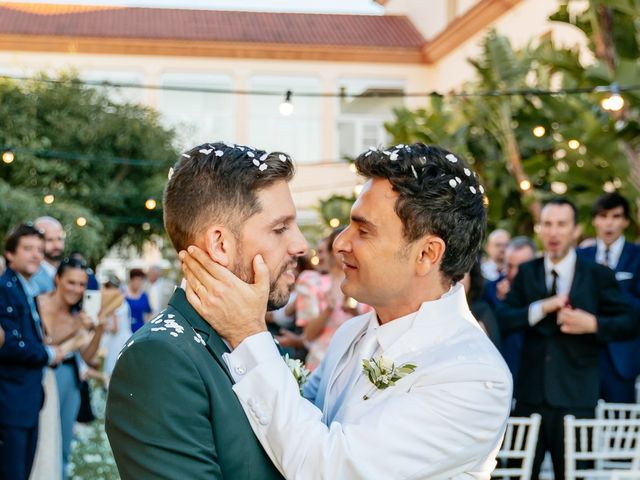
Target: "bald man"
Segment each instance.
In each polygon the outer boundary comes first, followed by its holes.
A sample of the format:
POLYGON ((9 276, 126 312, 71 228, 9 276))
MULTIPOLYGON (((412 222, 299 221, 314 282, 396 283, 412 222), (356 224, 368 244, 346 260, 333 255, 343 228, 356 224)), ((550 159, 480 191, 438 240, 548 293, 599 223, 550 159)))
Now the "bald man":
POLYGON ((38 294, 46 293, 54 290, 54 276, 63 257, 65 245, 65 233, 61 223, 55 218, 48 216, 43 216, 35 220, 34 226, 43 233, 45 242, 44 249, 44 258, 37 273, 32 278, 30 283, 36 290, 38 294))
POLYGON ((482 264, 482 273, 485 279, 489 281, 496 281, 503 273, 505 265, 505 259, 506 249, 511 239, 510 233, 503 229, 495 229, 488 237, 485 249, 488 257, 482 264))

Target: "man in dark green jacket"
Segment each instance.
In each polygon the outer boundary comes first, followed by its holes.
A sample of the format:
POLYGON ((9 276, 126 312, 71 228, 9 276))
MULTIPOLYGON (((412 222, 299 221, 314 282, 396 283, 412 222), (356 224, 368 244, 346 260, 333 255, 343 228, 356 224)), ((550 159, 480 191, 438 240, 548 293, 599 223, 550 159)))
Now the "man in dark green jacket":
MULTIPOLYGON (((150 478, 202 480, 227 479, 237 480, 282 478, 258 442, 232 388, 233 380, 222 357, 229 351, 222 339, 198 314, 189 302, 194 300, 192 293, 178 288, 164 311, 134 334, 124 347, 111 378, 106 410, 106 429, 121 477, 125 480, 150 478)), ((306 244, 295 222, 295 210, 288 186, 293 174, 293 164, 287 155, 223 143, 200 145, 184 154, 174 168, 164 194, 164 217, 165 227, 177 251, 193 244, 200 246, 215 260, 249 281, 252 259, 260 253, 270 272, 271 289, 268 300, 270 308, 278 308, 286 303, 293 284, 293 271, 295 258, 305 252, 306 244)), ((264 414, 256 409, 256 415, 264 414)))

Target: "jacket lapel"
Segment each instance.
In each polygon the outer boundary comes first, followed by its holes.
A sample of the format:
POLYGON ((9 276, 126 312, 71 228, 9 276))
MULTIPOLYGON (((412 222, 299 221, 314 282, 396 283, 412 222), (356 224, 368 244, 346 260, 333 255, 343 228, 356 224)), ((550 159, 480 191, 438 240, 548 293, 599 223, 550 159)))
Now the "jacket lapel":
POLYGON ((585 262, 580 257, 576 257, 575 269, 572 283, 569 294, 569 301, 572 306, 577 306, 573 299, 577 299, 581 298, 581 288, 587 276, 584 270, 585 266, 585 262))
POLYGON ((179 312, 204 341, 207 349, 209 351, 233 384, 233 379, 223 358, 223 354, 230 351, 219 335, 213 329, 197 312, 188 301, 185 293, 182 288, 177 288, 169 301, 169 305, 179 312))
POLYGON ((616 272, 625 271, 627 267, 627 263, 629 260, 631 255, 631 251, 633 247, 629 242, 624 242, 624 246, 615 269, 616 272))

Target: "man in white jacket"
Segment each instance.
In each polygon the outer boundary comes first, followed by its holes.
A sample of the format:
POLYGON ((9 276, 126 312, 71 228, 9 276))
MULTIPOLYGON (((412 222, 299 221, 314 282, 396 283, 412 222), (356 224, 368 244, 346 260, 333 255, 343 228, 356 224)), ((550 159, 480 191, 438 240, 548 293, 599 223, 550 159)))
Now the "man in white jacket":
POLYGON ((304 386, 303 396, 267 331, 264 322, 270 279, 259 248, 253 253, 253 278, 241 280, 194 246, 180 253, 187 282, 189 301, 233 349, 224 358, 236 383, 233 387, 260 442, 285 477, 295 479, 490 479, 511 406, 512 380, 505 364, 468 309, 463 288, 457 283, 476 260, 485 232, 484 190, 476 176, 457 156, 439 148, 418 144, 397 146, 384 150, 370 149, 355 160, 358 172, 368 179, 352 209, 350 226, 335 239, 334 249, 342 256, 346 277, 342 287, 345 294, 372 306, 375 311, 348 321, 337 332, 323 361, 304 386))

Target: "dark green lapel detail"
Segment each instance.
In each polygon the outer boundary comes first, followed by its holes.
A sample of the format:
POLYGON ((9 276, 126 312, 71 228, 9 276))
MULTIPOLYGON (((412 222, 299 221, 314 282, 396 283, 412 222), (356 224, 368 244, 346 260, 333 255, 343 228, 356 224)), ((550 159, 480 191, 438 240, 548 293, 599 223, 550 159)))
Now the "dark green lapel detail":
POLYGON ((223 358, 222 355, 230 351, 219 335, 215 331, 198 313, 187 300, 185 292, 182 288, 177 288, 174 293, 169 302, 169 306, 173 307, 177 312, 183 316, 188 323, 192 326, 194 330, 200 334, 206 343, 207 349, 211 352, 215 359, 221 366, 233 383, 233 379, 223 358))

